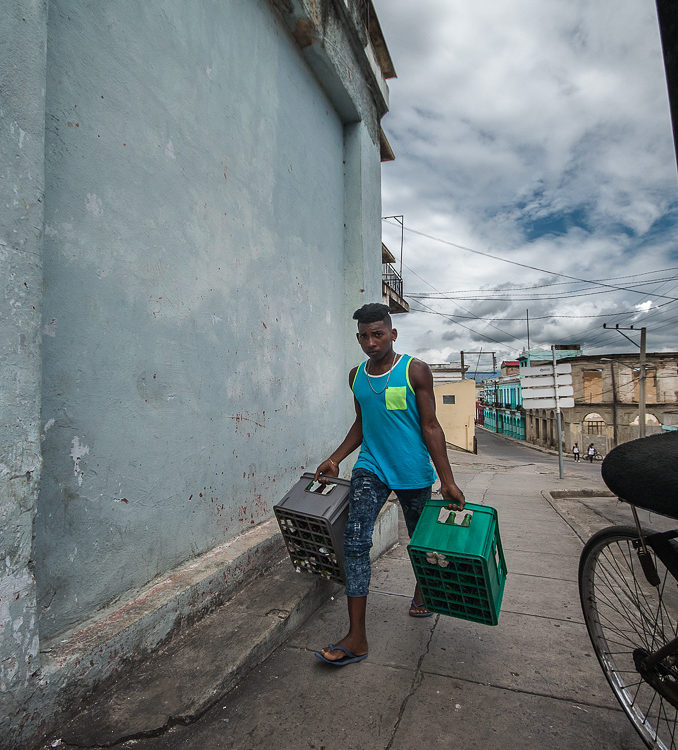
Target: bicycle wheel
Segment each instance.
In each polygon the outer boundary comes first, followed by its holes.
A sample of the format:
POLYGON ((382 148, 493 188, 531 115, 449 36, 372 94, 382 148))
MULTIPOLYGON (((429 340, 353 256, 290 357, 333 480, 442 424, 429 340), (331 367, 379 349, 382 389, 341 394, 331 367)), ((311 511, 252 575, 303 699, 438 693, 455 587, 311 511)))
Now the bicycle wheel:
POLYGON ((678 700, 678 671, 675 657, 670 657, 644 676, 640 674, 639 660, 677 636, 678 600, 676 581, 652 550, 648 549, 659 574, 659 585, 655 587, 646 581, 634 543, 639 538, 634 526, 619 526, 602 530, 589 539, 582 552, 579 568, 579 585, 582 608, 591 641, 603 671, 616 697, 643 740, 651 748, 674 749, 678 747, 678 700))

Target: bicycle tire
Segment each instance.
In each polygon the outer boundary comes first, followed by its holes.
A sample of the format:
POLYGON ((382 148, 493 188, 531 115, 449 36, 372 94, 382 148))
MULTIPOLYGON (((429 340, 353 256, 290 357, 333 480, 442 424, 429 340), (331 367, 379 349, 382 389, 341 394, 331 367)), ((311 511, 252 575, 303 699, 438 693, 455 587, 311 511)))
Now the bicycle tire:
MULTIPOLYGON (((587 542, 580 557, 579 586, 582 609, 590 639, 601 667, 614 694, 642 739, 649 748, 676 750, 678 746, 678 708, 640 675, 633 656, 655 650, 677 636, 678 620, 678 597, 674 578, 652 550, 648 550, 656 566, 661 581, 657 587, 651 586, 644 576, 634 543, 638 536, 635 526, 616 526, 601 530, 587 542)), ((667 674, 674 688, 678 685, 675 658, 661 663, 662 675, 667 674)))

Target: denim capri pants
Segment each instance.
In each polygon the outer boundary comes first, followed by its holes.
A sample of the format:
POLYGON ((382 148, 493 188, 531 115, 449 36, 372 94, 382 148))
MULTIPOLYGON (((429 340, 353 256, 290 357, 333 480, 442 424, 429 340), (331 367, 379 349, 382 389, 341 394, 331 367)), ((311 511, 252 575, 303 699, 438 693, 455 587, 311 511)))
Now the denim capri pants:
MULTIPOLYGON (((346 596, 354 597, 367 596, 371 575, 370 554, 374 525, 380 511, 392 490, 372 472, 365 469, 357 468, 352 471, 349 501, 349 514, 345 530, 344 546, 346 584, 346 596)), ((431 498, 431 485, 423 488, 394 490, 402 508, 409 536, 411 537, 426 501, 431 498)))

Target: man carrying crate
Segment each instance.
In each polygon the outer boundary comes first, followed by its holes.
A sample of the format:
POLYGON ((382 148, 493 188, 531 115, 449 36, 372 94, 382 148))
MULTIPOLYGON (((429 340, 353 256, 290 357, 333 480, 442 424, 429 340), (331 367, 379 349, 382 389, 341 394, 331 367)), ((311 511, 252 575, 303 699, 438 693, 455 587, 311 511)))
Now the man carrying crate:
MULTIPOLYGON (((340 446, 316 469, 315 480, 338 476, 340 462, 360 446, 360 452, 352 473, 349 500, 349 511, 344 540, 346 587, 350 631, 342 640, 315 653, 319 659, 335 666, 341 666, 363 660, 368 655, 365 616, 371 569, 369 556, 374 525, 378 514, 392 489, 396 494, 402 507, 409 535, 413 532, 425 503, 431 496, 431 487, 435 479, 432 460, 441 482, 441 493, 453 510, 460 510, 465 504, 464 494, 456 484, 447 455, 444 433, 436 417, 432 374, 428 364, 409 356, 398 354, 393 349, 397 336, 386 305, 374 303, 362 306, 352 317, 358 321, 357 339, 369 360, 350 370, 349 385, 353 390, 356 418, 340 446)), ((426 617, 432 614, 425 607, 417 584, 409 611, 412 617, 426 617)))

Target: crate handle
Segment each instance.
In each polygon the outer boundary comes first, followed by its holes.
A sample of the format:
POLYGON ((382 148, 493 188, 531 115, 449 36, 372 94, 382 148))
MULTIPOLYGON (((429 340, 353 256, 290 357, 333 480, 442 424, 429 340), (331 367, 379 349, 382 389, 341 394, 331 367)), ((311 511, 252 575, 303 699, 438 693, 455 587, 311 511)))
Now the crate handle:
POLYGON ((473 511, 466 509, 459 511, 452 511, 447 508, 441 507, 437 521, 444 524, 462 526, 466 527, 470 526, 473 515, 473 511))
POLYGON ((338 485, 335 483, 323 483, 316 480, 312 481, 306 486, 305 491, 311 493, 315 494, 324 495, 328 494, 338 485))

